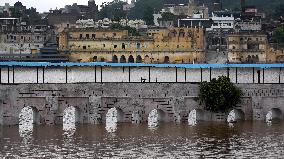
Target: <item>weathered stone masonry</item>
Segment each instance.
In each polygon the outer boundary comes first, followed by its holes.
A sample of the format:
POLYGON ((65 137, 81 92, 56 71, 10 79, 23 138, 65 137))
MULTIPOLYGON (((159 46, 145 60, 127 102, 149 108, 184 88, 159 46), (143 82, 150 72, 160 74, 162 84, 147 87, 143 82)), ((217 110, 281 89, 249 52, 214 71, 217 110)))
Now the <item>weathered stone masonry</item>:
MULTIPOLYGON (((146 122, 148 115, 151 110, 156 109, 163 111, 165 115, 164 122, 178 122, 187 121, 188 113, 195 109, 202 109, 195 100, 198 94, 198 84, 178 83, 86 83, 82 84, 32 84, 0 85, 1 100, 0 107, 0 124, 9 125, 13 125, 18 124, 20 111, 23 107, 30 106, 36 109, 40 117, 37 124, 62 124, 63 112, 68 106, 73 106, 79 109, 79 123, 96 123, 105 122, 105 115, 109 109, 115 107, 119 109, 124 113, 123 122, 146 122)), ((238 109, 244 112, 246 120, 264 120, 267 112, 276 107, 279 111, 284 112, 284 95, 284 85, 278 84, 239 84, 245 94, 243 98, 243 103, 238 106, 238 109)), ((204 111, 204 121, 224 121, 228 115, 224 113, 216 114, 204 111)))

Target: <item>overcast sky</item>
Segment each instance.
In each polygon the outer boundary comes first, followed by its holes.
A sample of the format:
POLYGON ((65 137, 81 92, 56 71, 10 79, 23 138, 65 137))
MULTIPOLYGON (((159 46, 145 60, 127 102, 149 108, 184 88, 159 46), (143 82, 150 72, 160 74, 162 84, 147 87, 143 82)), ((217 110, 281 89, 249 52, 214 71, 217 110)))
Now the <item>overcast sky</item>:
MULTIPOLYGON (((74 3, 83 4, 87 5, 88 4, 88 0, 0 0, 0 5, 2 6, 6 3, 10 3, 11 6, 13 6, 15 2, 20 1, 24 4, 23 5, 28 7, 28 8, 32 7, 36 7, 39 12, 48 11, 49 11, 50 8, 55 9, 56 7, 61 8, 62 8, 66 5, 69 5, 74 3)), ((102 2, 108 2, 113 0, 95 0, 97 5, 99 5, 99 7, 102 2)))

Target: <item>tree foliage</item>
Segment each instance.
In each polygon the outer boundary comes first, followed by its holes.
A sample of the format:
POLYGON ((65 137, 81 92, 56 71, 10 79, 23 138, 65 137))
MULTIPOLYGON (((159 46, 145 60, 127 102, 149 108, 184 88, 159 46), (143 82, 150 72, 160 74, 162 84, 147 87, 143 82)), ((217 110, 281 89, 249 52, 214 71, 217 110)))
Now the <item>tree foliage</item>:
POLYGON ((274 32, 274 40, 278 43, 283 43, 284 41, 284 28, 283 27, 279 27, 275 29, 274 32))
POLYGON ((164 2, 164 0, 139 0, 134 4, 136 5, 132 8, 131 9, 129 13, 129 18, 132 19, 142 19, 149 25, 153 24, 153 18, 154 20, 153 13, 161 10, 163 6, 164 2))
POLYGON ((127 12, 123 11, 123 5, 127 3, 119 0, 114 0, 114 1, 106 3, 104 3, 101 5, 101 9, 98 14, 98 17, 99 19, 108 18, 115 21, 119 21, 121 19, 125 19, 126 17, 126 13, 127 12))
POLYGON ((217 79, 213 78, 211 82, 202 82, 200 85, 200 92, 198 96, 198 99, 201 105, 203 105, 205 110, 216 112, 224 112, 229 110, 236 106, 237 104, 241 102, 241 96, 243 95, 242 90, 234 85, 230 80, 230 78, 223 76, 222 76, 217 79))
POLYGON ((10 9, 12 14, 12 17, 18 18, 22 18, 22 21, 27 23, 27 25, 32 25, 41 24, 42 22, 41 16, 40 15, 37 11, 36 8, 31 7, 31 8, 24 10, 23 11, 16 8, 12 8, 10 9))
POLYGON ((168 12, 164 12, 163 14, 162 12, 162 19, 159 20, 170 21, 175 21, 177 19, 175 15, 172 13, 168 12))
POLYGON ((284 17, 284 3, 282 3, 276 7, 274 12, 274 16, 277 17, 282 17, 280 16, 284 17))

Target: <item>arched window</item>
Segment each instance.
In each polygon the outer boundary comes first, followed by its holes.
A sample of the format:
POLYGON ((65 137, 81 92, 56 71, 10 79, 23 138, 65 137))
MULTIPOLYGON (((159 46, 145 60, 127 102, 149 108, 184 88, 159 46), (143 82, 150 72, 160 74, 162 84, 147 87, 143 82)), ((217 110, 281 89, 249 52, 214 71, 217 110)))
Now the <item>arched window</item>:
POLYGON ((93 62, 97 62, 97 56, 94 56, 93 58, 93 62))
POLYGON ((148 55, 146 55, 144 59, 145 64, 146 63, 150 63, 150 59, 148 55))
POLYGON ((165 56, 164 61, 164 63, 170 63, 170 61, 169 56, 165 56))
POLYGON ((120 58, 120 63, 126 63, 126 59, 124 55, 123 54, 120 58))
POLYGON ((115 63, 119 62, 118 61, 118 59, 116 55, 115 54, 112 58, 112 62, 115 63))
POLYGON ((139 54, 136 59, 136 63, 142 63, 142 58, 139 54))
POLYGON ((132 55, 130 55, 128 59, 129 64, 130 63, 134 63, 134 59, 132 55))

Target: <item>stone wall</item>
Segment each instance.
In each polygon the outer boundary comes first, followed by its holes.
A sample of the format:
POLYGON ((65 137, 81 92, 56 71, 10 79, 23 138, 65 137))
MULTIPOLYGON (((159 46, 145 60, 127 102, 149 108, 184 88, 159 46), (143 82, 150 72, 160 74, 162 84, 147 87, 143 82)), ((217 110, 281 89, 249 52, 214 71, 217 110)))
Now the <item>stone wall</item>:
MULTIPOLYGON (((39 124, 62 124, 64 110, 68 107, 72 106, 78 109, 80 115, 79 120, 80 123, 98 123, 105 122, 105 117, 108 110, 114 107, 123 112, 123 122, 131 122, 139 120, 145 123, 150 112, 155 109, 160 110, 165 114, 164 122, 178 122, 187 121, 188 115, 194 109, 202 110, 204 115, 203 121, 225 121, 227 117, 228 113, 214 113, 203 111, 201 107, 196 100, 199 89, 198 84, 180 83, 86 83, 84 84, 30 84, 0 85, 0 115, 0 119, 4 119, 2 124, 9 125, 18 124, 20 111, 25 107, 29 106, 35 109, 39 115, 39 124)), ((281 105, 284 103, 284 86, 280 84, 238 84, 243 89, 244 95, 242 103, 235 108, 245 113, 245 120, 264 120, 267 113, 275 107, 284 113, 284 106, 281 105)))

